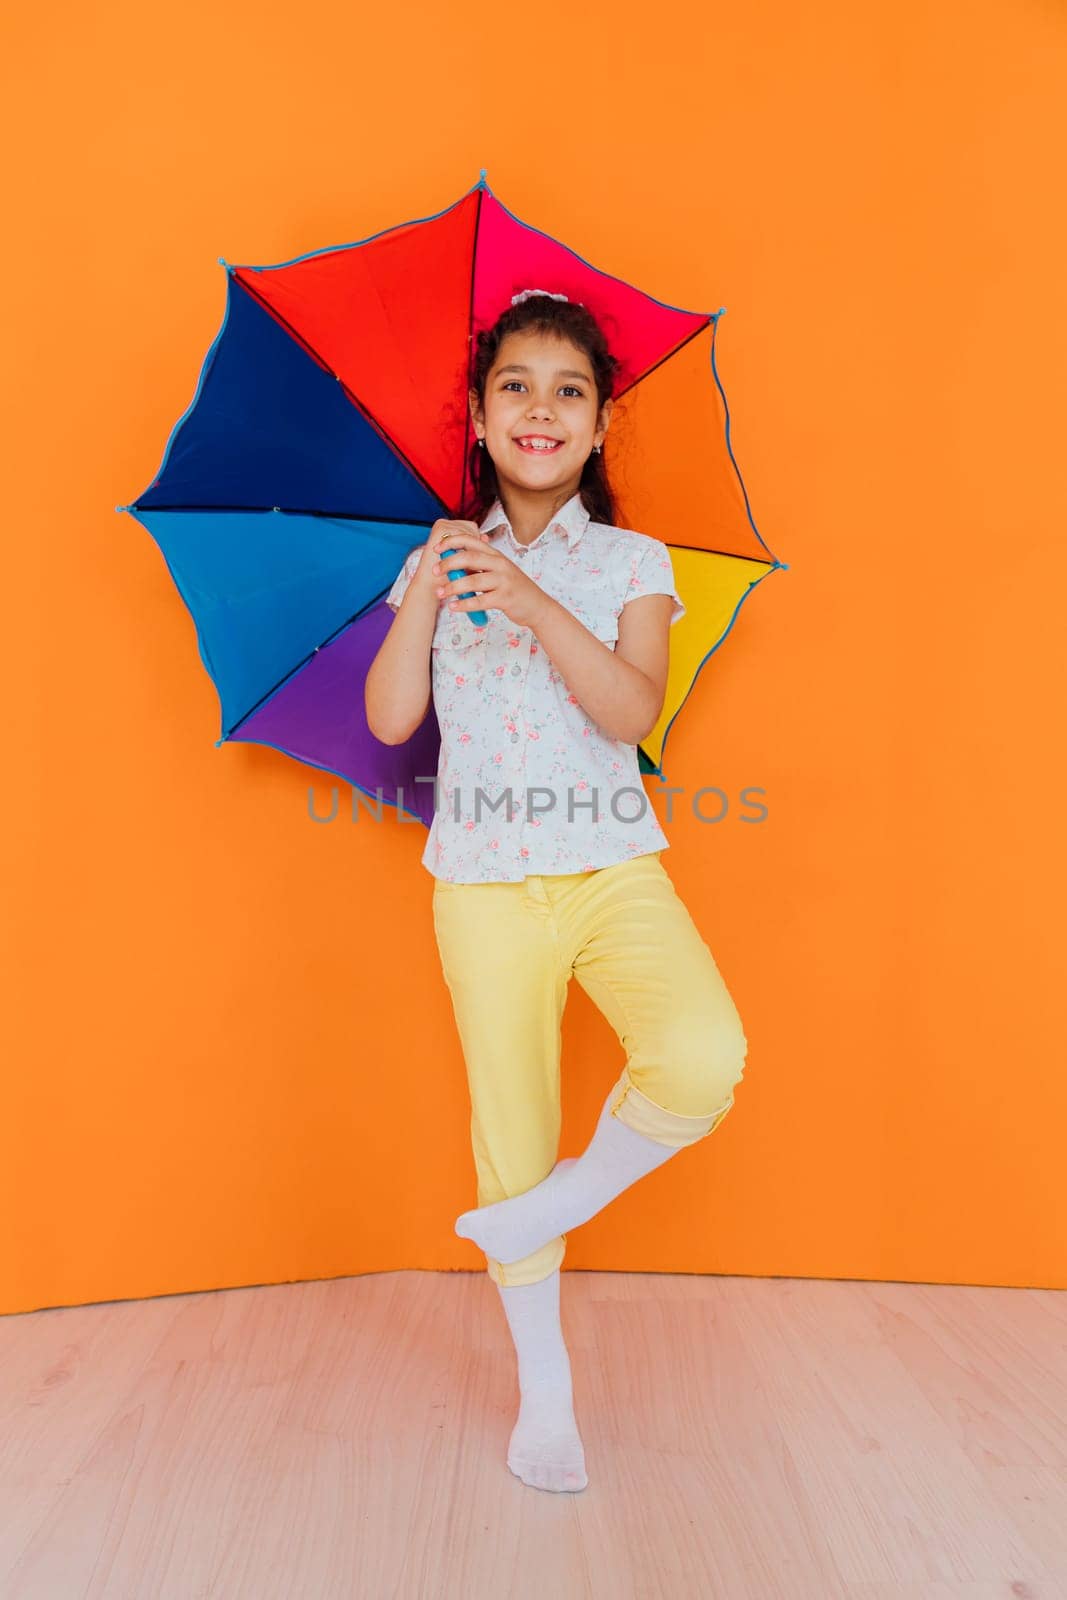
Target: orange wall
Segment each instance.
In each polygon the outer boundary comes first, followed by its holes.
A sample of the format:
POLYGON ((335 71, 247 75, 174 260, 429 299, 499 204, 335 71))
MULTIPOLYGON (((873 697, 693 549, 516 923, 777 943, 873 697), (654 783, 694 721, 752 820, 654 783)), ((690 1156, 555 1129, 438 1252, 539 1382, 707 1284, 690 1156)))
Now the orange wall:
MULTIPOLYGON (((474 1199, 465 1077, 435 946, 419 824, 310 822, 307 795, 328 811, 331 780, 263 747, 214 747, 220 717, 187 614, 149 535, 115 509, 150 483, 224 315, 226 260, 269 264, 440 210, 486 175, 506 206, 601 266, 680 306, 726 309, 715 353, 757 527, 789 569, 762 584, 696 688, 666 745, 671 784, 766 788, 767 822, 703 825, 680 809, 664 862, 709 941, 742 1011, 751 1051, 735 1109, 714 1139, 655 1174, 570 1238, 567 1267, 1067 1286, 1062 840, 1064 574, 1062 185, 1065 22, 1053 4, 917 4, 580 5, 546 16, 484 5, 217 7, 195 0, 173 15, 131 4, 20 14, 3 66, 8 174, 5 588, 4 1054, 2 1310, 405 1268, 483 1269, 451 1223, 474 1199)), ((622 1060, 616 1037, 575 984, 564 1028, 565 1153, 578 1153, 622 1060)))

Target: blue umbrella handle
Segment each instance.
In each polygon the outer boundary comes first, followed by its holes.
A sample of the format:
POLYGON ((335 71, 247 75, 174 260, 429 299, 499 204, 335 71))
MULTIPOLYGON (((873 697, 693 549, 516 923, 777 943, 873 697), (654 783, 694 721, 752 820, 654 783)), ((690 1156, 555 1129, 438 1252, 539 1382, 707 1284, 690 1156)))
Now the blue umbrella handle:
MULTIPOLYGON (((467 614, 472 624, 478 627, 487 627, 488 620, 487 613, 483 610, 473 610, 467 614)), ((464 569, 459 568, 447 571, 450 580, 462 578, 466 576, 464 569)), ((455 550, 446 550, 441 552, 442 562, 446 557, 456 554, 455 550)), ((474 590, 458 596, 458 598, 464 599, 474 597, 474 590)))

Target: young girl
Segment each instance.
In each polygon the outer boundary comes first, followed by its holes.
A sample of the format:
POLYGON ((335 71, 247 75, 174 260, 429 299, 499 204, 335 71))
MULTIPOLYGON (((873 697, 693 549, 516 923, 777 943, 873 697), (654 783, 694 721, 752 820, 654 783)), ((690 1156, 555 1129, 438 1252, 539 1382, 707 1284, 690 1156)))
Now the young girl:
POLYGON ((660 861, 668 842, 647 802, 635 748, 658 721, 665 693, 670 625, 684 614, 666 545, 614 523, 614 503, 601 452, 609 424, 616 362, 593 315, 561 294, 526 289, 477 342, 470 394, 475 521, 441 519, 405 563, 387 599, 398 612, 367 678, 366 707, 371 730, 387 743, 402 743, 422 724, 432 692, 441 735, 436 807, 422 860, 435 879, 432 916, 468 1077, 478 1208, 459 1217, 455 1231, 483 1249, 516 1347, 521 1406, 508 1448, 508 1467, 527 1484, 551 1491, 581 1490, 588 1483, 558 1305, 565 1236, 641 1177, 714 1130, 732 1105, 747 1050, 741 1021, 713 958, 660 861), (559 1161, 561 1020, 572 975, 606 1016, 627 1054, 623 1072, 606 1097, 591 1142, 578 1159, 559 1161), (489 620, 479 628, 464 614, 480 610, 489 620))

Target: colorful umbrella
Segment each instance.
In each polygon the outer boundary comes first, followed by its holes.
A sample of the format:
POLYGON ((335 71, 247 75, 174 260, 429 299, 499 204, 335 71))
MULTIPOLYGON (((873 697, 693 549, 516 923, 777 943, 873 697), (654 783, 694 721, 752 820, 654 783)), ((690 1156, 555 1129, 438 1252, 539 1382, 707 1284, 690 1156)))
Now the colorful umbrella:
MULTIPOLYGON (((431 824, 440 735, 432 703, 420 729, 403 745, 382 745, 367 728, 361 686, 394 615, 384 600, 408 552, 426 540, 436 519, 469 515, 468 455, 474 440, 467 401, 469 356, 476 329, 491 325, 521 287, 540 283, 582 302, 597 316, 620 363, 606 456, 619 434, 620 398, 640 385, 649 402, 618 450, 663 467, 664 452, 653 447, 658 418, 670 428, 670 472, 677 472, 684 427, 662 377, 710 328, 712 373, 725 403, 714 360, 715 314, 674 308, 586 262, 566 246, 515 217, 490 191, 483 172, 477 185, 444 212, 273 266, 226 266, 229 292, 222 326, 206 356, 192 402, 171 433, 159 472, 138 499, 126 507, 155 539, 196 626, 200 656, 220 696, 222 729, 219 741, 269 744, 431 824)), ((667 542, 687 614, 671 630, 671 666, 662 716, 639 750, 640 769, 661 777, 665 739, 704 664, 729 631, 745 597, 778 563, 754 527, 730 445, 727 410, 724 448, 696 440, 684 459, 697 462, 701 493, 711 490, 711 506, 695 507, 674 538, 640 522, 630 524, 667 542)))

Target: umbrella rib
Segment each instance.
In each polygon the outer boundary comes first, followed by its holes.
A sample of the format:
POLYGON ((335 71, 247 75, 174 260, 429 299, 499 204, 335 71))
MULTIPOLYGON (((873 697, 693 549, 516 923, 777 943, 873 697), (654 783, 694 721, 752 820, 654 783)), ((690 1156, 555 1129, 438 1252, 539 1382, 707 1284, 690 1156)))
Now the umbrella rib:
POLYGON ((389 589, 386 588, 345 620, 329 635, 262 695, 260 699, 235 721, 223 735, 223 742, 227 739, 287 682, 307 665, 319 651, 325 648, 340 634, 355 621, 379 604, 389 589))
POLYGON ((408 458, 404 452, 349 386, 341 375, 333 371, 329 365, 314 348, 283 315, 270 305, 265 298, 251 285, 240 279, 241 288, 260 303, 266 311, 286 329, 290 335, 321 368, 335 378, 351 402, 420 485, 440 503, 441 498, 430 483, 408 458))
MULTIPOLYGON (((230 503, 223 505, 204 504, 192 506, 186 503, 170 505, 152 505, 149 509, 153 514, 157 511, 198 512, 241 512, 260 513, 277 509, 294 516, 320 517, 329 519, 415 528, 432 527, 432 523, 417 518, 371 515, 365 512, 324 511, 320 509, 291 507, 277 508, 260 505, 243 506, 230 503)), ((134 502, 127 509, 133 512, 142 509, 134 502)))
POLYGON ((650 367, 619 392, 615 398, 619 399, 631 389, 651 375, 658 367, 678 353, 682 348, 706 329, 715 319, 714 315, 709 314, 706 320, 694 329, 682 340, 663 355, 650 367))
POLYGON ((703 555, 716 556, 741 561, 752 562, 759 565, 773 567, 779 565, 773 557, 769 560, 762 556, 739 553, 731 550, 689 545, 671 539, 662 541, 670 548, 703 555))
MULTIPOLYGON (((469 395, 473 361, 473 321, 476 261, 484 190, 479 189, 474 229, 474 235, 471 258, 470 283, 468 310, 468 329, 467 378, 469 395)), ((463 473, 460 509, 465 509, 467 504, 466 500, 469 463, 469 451, 466 445, 471 423, 468 401, 464 432, 463 473)))

